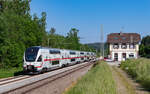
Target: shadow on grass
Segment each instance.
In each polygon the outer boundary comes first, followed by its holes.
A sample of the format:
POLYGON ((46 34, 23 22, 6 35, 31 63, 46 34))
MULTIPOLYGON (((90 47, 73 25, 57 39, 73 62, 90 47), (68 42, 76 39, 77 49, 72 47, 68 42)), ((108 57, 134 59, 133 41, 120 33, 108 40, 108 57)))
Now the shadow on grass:
POLYGON ((93 67, 96 67, 98 64, 98 62, 94 62, 93 67))
POLYGON ((26 74, 22 71, 17 71, 19 72, 15 72, 14 75, 15 76, 24 75, 26 74))

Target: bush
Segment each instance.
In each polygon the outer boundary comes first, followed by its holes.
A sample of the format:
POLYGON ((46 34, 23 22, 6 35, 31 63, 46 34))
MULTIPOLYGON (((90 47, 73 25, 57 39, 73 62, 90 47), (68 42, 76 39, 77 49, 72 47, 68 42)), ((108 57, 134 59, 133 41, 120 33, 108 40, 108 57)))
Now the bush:
POLYGON ((142 83, 140 84, 146 88, 146 89, 150 90, 150 59, 142 58, 138 59, 132 59, 125 61, 121 63, 121 68, 123 69, 134 78, 140 83, 142 83))

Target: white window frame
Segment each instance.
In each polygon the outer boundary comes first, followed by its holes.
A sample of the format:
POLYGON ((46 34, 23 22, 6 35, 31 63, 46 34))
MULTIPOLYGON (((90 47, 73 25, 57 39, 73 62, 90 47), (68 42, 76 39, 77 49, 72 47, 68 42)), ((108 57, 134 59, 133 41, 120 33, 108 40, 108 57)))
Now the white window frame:
POLYGON ((119 44, 115 43, 114 45, 113 43, 113 49, 119 49, 119 44))
POLYGON ((126 43, 122 43, 121 46, 122 49, 127 49, 127 44, 126 43))

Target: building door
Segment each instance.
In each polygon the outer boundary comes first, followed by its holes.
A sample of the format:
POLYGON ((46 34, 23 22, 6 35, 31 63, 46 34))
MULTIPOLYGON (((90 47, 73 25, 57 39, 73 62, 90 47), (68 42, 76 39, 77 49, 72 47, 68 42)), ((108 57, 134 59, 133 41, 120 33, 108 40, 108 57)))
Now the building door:
POLYGON ((118 61, 118 53, 115 53, 114 56, 114 60, 117 61, 118 61))
POLYGON ((126 53, 122 53, 123 60, 126 60, 126 53))

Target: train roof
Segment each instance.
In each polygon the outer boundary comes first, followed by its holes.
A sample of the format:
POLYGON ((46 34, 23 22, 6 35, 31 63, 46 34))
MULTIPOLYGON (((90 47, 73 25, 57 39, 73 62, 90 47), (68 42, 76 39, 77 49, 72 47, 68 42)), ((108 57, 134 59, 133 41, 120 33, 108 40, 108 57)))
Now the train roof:
MULTIPOLYGON (((95 53, 93 52, 82 51, 76 50, 65 49, 53 48, 46 47, 40 46, 31 46, 34 47, 41 49, 46 49, 59 50, 64 50, 71 51, 75 51, 87 53, 95 53)), ((30 48, 30 47, 29 46, 29 48, 30 48)))

